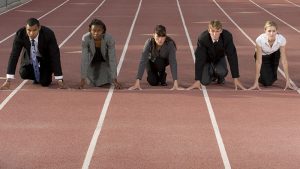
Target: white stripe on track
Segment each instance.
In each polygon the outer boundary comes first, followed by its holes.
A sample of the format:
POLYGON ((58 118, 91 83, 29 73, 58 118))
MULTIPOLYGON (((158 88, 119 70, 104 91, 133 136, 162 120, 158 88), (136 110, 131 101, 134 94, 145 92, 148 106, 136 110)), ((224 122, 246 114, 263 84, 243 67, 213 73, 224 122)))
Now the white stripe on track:
MULTIPOLYGON (((96 147, 97 141, 100 135, 104 121, 108 108, 111 99, 114 91, 114 86, 110 87, 110 88, 104 103, 97 125, 92 138, 83 164, 82 169, 88 169, 96 147)), ((125 44, 121 55, 120 60, 118 64, 117 71, 117 77, 119 73, 126 53, 128 48, 129 41, 130 41, 135 24, 137 17, 139 13, 142 2, 142 0, 140 0, 139 5, 137 10, 133 21, 131 27, 125 44)))
MULTIPOLYGON (((216 1, 217 0, 213 0, 213 1, 218 7, 225 15, 242 33, 255 47, 255 43, 239 25, 230 17, 227 13, 216 1)), ((279 66, 278 69, 278 70, 283 77, 285 78, 285 75, 283 71, 279 66)), ((290 79, 290 82, 293 87, 298 88, 296 84, 291 80, 293 79, 290 79)), ((300 90, 296 90, 299 94, 300 94, 300 90)))
MULTIPOLYGON (((202 90, 205 100, 208 110, 210 118, 213 128, 218 145, 219 149, 223 162, 225 169, 231 169, 231 167, 226 150, 222 138, 217 122, 212 106, 210 100, 207 90, 205 86, 202 86, 202 90)), ((189 45, 194 62, 195 62, 195 58, 194 51, 190 36, 188 32, 182 12, 179 2, 179 0, 177 0, 177 4, 181 18, 189 45)))
MULTIPOLYGON (((71 0, 67 0, 61 4, 50 11, 38 18, 38 20, 42 19, 43 18, 51 13, 62 6, 69 1, 71 0)), ((0 44, 7 40, 8 39, 15 35, 15 33, 12 33, 12 34, 0 41, 0 44)))
POLYGON ((256 3, 254 1, 250 0, 249 1, 251 2, 255 5, 269 14, 277 19, 291 28, 297 32, 300 33, 300 30, 299 30, 286 22, 278 17, 274 14, 270 12, 256 3))
POLYGON ((294 5, 295 6, 300 7, 300 5, 297 4, 288 0, 285 0, 288 2, 294 5))
POLYGON ((12 93, 10 93, 10 95, 6 97, 6 98, 0 105, 0 110, 2 110, 2 109, 14 95, 18 92, 27 81, 28 80, 24 80, 15 90, 14 89, 12 93))
POLYGON ((32 1, 33 0, 30 0, 17 6, 5 11, 1 13, 0 14, 1 15, 2 15, 8 12, 20 7, 32 1))

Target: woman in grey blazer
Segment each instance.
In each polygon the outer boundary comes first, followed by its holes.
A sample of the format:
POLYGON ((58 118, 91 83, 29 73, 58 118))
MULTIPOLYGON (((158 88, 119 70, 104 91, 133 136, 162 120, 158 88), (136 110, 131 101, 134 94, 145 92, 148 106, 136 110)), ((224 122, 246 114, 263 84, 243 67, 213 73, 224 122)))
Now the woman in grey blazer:
POLYGON ((120 89, 121 87, 117 80, 117 71, 115 51, 115 42, 112 36, 106 33, 106 26, 101 20, 97 19, 93 19, 89 25, 89 32, 83 35, 82 40, 82 47, 81 70, 81 79, 80 88, 82 89, 87 84, 91 84, 95 86, 101 86, 105 84, 114 84, 115 88, 120 89))

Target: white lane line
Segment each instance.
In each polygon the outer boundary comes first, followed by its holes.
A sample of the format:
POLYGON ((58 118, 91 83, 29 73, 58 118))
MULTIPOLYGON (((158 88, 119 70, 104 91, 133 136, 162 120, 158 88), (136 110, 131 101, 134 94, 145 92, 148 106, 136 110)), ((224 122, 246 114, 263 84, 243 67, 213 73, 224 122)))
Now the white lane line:
MULTIPOLYGON (((225 15, 242 33, 255 47, 255 43, 239 25, 229 16, 226 12, 216 1, 217 0, 213 0, 214 2, 225 15)), ((278 70, 283 77, 285 78, 285 74, 283 70, 279 67, 278 66, 278 70)), ((296 88, 298 88, 296 84, 291 80, 293 79, 290 79, 290 81, 291 85, 295 87, 296 88)), ((300 95, 300 90, 298 90, 297 91, 300 95)))
POLYGON ((0 105, 0 110, 4 109, 3 108, 13 96, 17 93, 28 80, 24 80, 15 90, 14 89, 12 93, 10 93, 10 95, 6 97, 6 98, 0 105))
MULTIPOLYGON (((231 167, 226 150, 222 138, 215 116, 210 100, 207 90, 205 86, 202 86, 202 90, 205 100, 208 110, 210 118, 213 128, 218 145, 219 149, 223 162, 225 169, 231 169, 231 167)), ((179 2, 179 0, 177 0, 177 4, 181 18, 188 41, 193 59, 195 63, 195 58, 194 51, 190 36, 188 32, 182 12, 179 2)))
MULTIPOLYGON (((15 10, 18 12, 25 13, 37 13, 42 11, 36 10, 15 10)), ((33 15, 35 14, 31 14, 33 15)))
POLYGON ((245 14, 255 14, 259 12, 249 11, 243 11, 241 12, 236 12, 234 13, 245 14))
POLYGON ((278 17, 274 14, 270 12, 256 3, 254 1, 250 0, 249 1, 251 2, 255 5, 269 14, 277 19, 291 28, 297 32, 300 33, 300 30, 299 30, 286 22, 278 17))
POLYGON ((295 6, 300 7, 300 5, 297 4, 288 0, 285 0, 288 2, 294 5, 295 6))
POLYGON ((32 1, 33 0, 30 0, 17 6, 5 11, 1 13, 0 14, 1 15, 2 15, 8 12, 20 7, 32 1))
MULTIPOLYGON (((59 46, 60 49, 71 37, 90 17, 99 9, 106 0, 103 0, 101 4, 99 4, 99 5, 85 20, 78 26, 77 27, 59 46)), ((15 89, 14 90, 0 105, 0 110, 2 110, 2 109, 15 94, 23 87, 28 80, 25 80, 15 89)), ((66 3, 68 1, 70 1, 68 0, 66 1, 64 2, 66 3)))
MULTIPOLYGON (((42 19, 43 18, 54 11, 62 6, 70 0, 67 0, 61 4, 53 9, 47 13, 38 18, 38 20, 42 19)), ((15 35, 15 33, 12 33, 12 34, 0 41, 0 44, 7 40, 8 39, 15 35)))
MULTIPOLYGON (((83 164, 82 169, 88 169, 96 146, 97 141, 100 135, 104 121, 108 108, 111 99, 114 91, 114 86, 110 87, 110 88, 104 103, 97 125, 92 138, 83 164)), ((140 0, 139 5, 137 10, 133 21, 131 27, 125 44, 121 55, 120 60, 118 64, 117 71, 117 76, 118 76, 127 51, 129 42, 131 38, 132 34, 135 24, 137 17, 139 13, 142 2, 142 0, 140 0)))

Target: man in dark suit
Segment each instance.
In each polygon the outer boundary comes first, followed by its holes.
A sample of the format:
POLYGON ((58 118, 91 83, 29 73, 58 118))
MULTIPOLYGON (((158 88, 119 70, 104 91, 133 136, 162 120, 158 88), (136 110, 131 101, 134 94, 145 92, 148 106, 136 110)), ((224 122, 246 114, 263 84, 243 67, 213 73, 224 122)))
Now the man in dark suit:
POLYGON ((234 80, 235 88, 237 90, 239 86, 241 89, 245 90, 245 87, 240 83, 239 78, 239 73, 237 53, 235 46, 233 42, 232 34, 228 31, 222 28, 221 22, 217 20, 212 20, 208 26, 208 30, 205 31, 199 36, 195 53, 196 60, 195 63, 195 83, 187 89, 199 88, 200 90, 201 85, 207 85, 214 81, 215 81, 219 84, 225 84, 225 77, 227 76, 228 72, 226 60, 226 55, 229 64, 232 76, 234 80))
POLYGON ((50 28, 40 25, 39 21, 35 18, 31 18, 26 21, 26 26, 18 30, 16 33, 10 57, 8 62, 7 73, 7 79, 1 87, 0 89, 9 89, 11 81, 14 77, 17 64, 20 56, 21 56, 21 63, 19 72, 22 79, 26 79, 33 80, 35 84, 40 84, 43 86, 49 86, 52 81, 52 75, 54 72, 55 79, 58 80, 58 84, 60 88, 66 88, 63 82, 63 78, 60 59, 60 53, 59 49, 54 32, 50 28))

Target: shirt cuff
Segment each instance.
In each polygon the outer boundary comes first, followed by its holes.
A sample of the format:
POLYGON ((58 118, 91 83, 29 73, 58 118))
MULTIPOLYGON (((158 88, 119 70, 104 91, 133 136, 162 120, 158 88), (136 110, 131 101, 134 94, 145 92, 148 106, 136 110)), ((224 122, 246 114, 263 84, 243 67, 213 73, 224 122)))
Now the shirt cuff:
POLYGON ((62 80, 63 78, 63 76, 54 76, 56 80, 62 80))
POLYGON ((6 76, 7 79, 14 79, 14 75, 8 74, 6 76))

